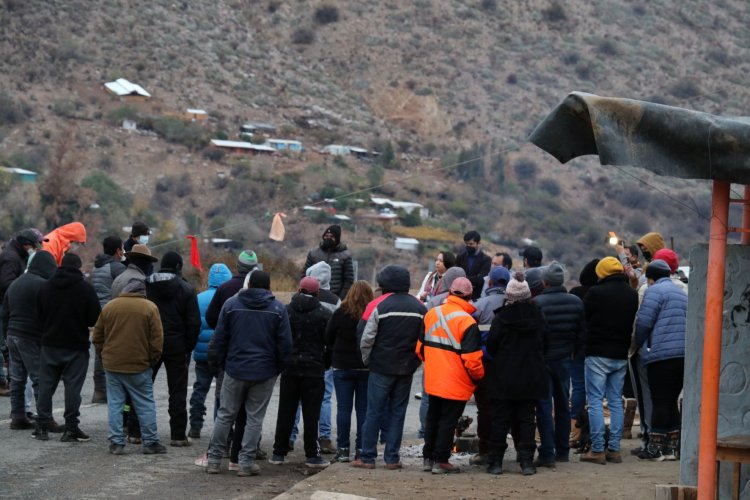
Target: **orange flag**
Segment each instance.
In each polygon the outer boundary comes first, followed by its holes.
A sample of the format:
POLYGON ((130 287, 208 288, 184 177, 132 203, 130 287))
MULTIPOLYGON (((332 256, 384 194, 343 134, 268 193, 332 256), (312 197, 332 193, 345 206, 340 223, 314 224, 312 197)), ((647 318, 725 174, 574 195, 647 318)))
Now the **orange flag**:
POLYGON ((273 218, 271 229, 269 235, 269 239, 276 241, 283 241, 285 237, 285 229, 283 224, 282 217, 286 217, 286 214, 282 212, 277 212, 273 218))

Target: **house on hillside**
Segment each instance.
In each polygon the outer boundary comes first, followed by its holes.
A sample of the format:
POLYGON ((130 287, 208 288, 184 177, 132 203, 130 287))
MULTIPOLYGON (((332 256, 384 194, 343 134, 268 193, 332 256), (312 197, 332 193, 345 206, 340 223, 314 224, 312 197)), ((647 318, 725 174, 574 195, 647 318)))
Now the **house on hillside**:
POLYGON ((331 144, 322 148, 320 151, 323 154, 328 154, 334 156, 345 156, 351 154, 351 150, 348 146, 331 144))
POLYGON ((269 145, 279 151, 302 152, 304 148, 301 142, 295 140, 273 139, 268 139, 265 143, 269 145))
POLYGON ((387 198, 377 197, 372 196, 371 199, 372 204, 379 208, 390 207, 397 210, 400 209, 410 215, 414 210, 418 210, 421 218, 424 219, 429 217, 429 210, 421 204, 416 202, 406 202, 391 200, 387 198))
POLYGON ((212 146, 224 149, 229 149, 231 152, 241 154, 264 154, 271 155, 276 153, 276 149, 267 145, 259 145, 248 142, 211 139, 212 146))
POLYGON ((36 183, 38 175, 36 172, 31 171, 19 168, 11 167, 0 166, 0 173, 5 173, 19 179, 23 183, 36 183))
POLYGON ((185 112, 184 117, 187 120, 194 121, 198 121, 200 122, 208 120, 208 114, 205 110, 188 108, 185 112))
POLYGON ((420 242, 416 238, 398 237, 395 239, 394 248, 414 252, 418 251, 420 242))
POLYGON ((277 130, 276 126, 272 124, 268 123, 258 122, 247 122, 240 127, 240 135, 247 135, 251 136, 255 134, 259 134, 267 136, 271 134, 275 134, 277 130))
POLYGON ((123 78, 120 78, 112 82, 108 82, 104 84, 106 90, 112 94, 117 96, 125 100, 143 100, 148 99, 152 96, 144 88, 123 78))

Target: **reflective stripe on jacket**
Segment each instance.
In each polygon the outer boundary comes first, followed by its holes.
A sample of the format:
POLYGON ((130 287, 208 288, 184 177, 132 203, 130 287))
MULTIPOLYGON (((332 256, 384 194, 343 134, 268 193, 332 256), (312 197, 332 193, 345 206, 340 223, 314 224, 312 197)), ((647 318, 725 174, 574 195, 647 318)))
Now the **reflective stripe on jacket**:
POLYGON ((425 390, 428 394, 451 400, 467 401, 474 392, 476 383, 484 377, 484 369, 482 363, 481 336, 475 320, 470 315, 476 310, 471 304, 458 297, 451 295, 446 300, 444 304, 429 310, 424 320, 425 328, 416 349, 417 355, 424 361, 425 383, 425 390))

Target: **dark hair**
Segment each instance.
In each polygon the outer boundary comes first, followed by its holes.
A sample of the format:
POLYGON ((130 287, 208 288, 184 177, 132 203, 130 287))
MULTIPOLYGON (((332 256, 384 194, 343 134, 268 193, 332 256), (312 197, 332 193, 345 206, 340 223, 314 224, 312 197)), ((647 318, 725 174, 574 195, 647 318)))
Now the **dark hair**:
POLYGON ((82 265, 82 260, 77 254, 73 253, 66 253, 63 257, 61 261, 61 267, 68 267, 76 269, 81 269, 82 265))
POLYGON ((340 306, 343 312, 354 319, 360 319, 368 303, 374 299, 374 294, 370 285, 367 281, 361 280, 357 280, 350 288, 340 306))
POLYGON ((255 269, 250 275, 249 284, 249 288, 259 288, 263 289, 270 290, 270 275, 266 272, 255 269))
POLYGON ((114 256, 117 250, 122 248, 123 244, 122 239, 116 236, 107 236, 103 241, 103 252, 107 255, 114 256))
POLYGON ((628 249, 631 255, 634 256, 638 257, 639 253, 639 249, 637 245, 635 244, 628 246, 628 249))
POLYGON ((149 235, 149 229, 145 222, 137 221, 133 223, 131 230, 131 236, 136 237, 143 235, 149 235))
POLYGON ((439 253, 442 254, 443 258, 443 264, 446 269, 457 266, 456 265, 456 255, 449 251, 443 251, 439 253))
POLYGON ((475 230, 471 230, 466 233, 465 234, 463 238, 464 242, 472 241, 476 241, 478 244, 481 240, 481 237, 479 233, 475 230))
POLYGON ((513 262, 512 258, 509 253, 503 252, 499 252, 495 254, 495 256, 504 258, 503 259, 503 261, 502 266, 510 270, 512 268, 513 262))

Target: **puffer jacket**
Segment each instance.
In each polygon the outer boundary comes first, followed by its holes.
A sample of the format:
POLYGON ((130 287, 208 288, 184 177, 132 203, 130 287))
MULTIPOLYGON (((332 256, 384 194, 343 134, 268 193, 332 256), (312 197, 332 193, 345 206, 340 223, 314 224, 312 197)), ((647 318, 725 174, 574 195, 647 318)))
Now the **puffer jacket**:
POLYGON ((570 357, 575 353, 582 352, 582 344, 584 336, 584 327, 585 323, 583 302, 576 296, 568 293, 564 286, 546 287, 541 294, 535 297, 534 301, 542 312, 547 324, 549 336, 549 344, 545 353, 545 361, 554 361, 570 357))
POLYGON ((86 243, 87 239, 86 232, 84 225, 79 222, 73 222, 57 228, 45 236, 45 241, 41 248, 51 253, 55 259, 58 266, 60 265, 63 257, 70 248, 72 242, 86 243))
POLYGON ((93 286, 99 299, 100 306, 103 307, 110 301, 112 297, 111 293, 113 284, 115 279, 126 270, 126 266, 121 262, 117 261, 113 256, 101 253, 96 256, 93 270, 90 277, 90 282, 93 286))
POLYGON ((42 284, 52 277, 57 268, 54 258, 49 252, 39 251, 34 256, 29 265, 28 271, 13 282, 8 289, 3 301, 2 321, 3 329, 7 334, 33 341, 40 342, 42 334, 42 322, 37 309, 37 294, 42 284))
POLYGON ((297 292, 292 298, 291 303, 286 307, 292 334, 292 351, 285 370, 286 374, 305 377, 323 377, 325 371, 330 365, 331 355, 326 349, 325 338, 325 330, 332 313, 320 303, 317 297, 297 292))
POLYGON ((180 275, 162 270, 158 273, 153 274, 146 279, 146 290, 148 299, 155 303, 158 307, 163 327, 164 342, 163 355, 185 354, 186 358, 193 350, 197 342, 201 323, 196 294, 193 288, 180 275))
POLYGON ((197 298, 199 311, 201 319, 201 327, 196 345, 193 353, 193 357, 196 362, 207 362, 208 352, 208 346, 214 333, 214 329, 209 326, 206 321, 206 312, 215 294, 218 287, 233 277, 230 270, 224 263, 218 263, 213 265, 210 269, 208 277, 208 289, 198 294, 197 298))
POLYGON ((636 317, 636 344, 641 347, 640 354, 645 364, 676 358, 680 358, 685 356, 686 321, 688 297, 668 276, 658 280, 646 290, 644 298, 636 317))
POLYGON ((11 283, 23 274, 28 258, 28 254, 17 240, 11 239, 5 246, 0 254, 0 301, 4 298, 6 292, 11 283))
POLYGON ((304 277, 308 268, 319 262, 326 262, 331 268, 330 291, 343 300, 354 281, 354 272, 352 258, 347 246, 343 243, 339 243, 329 251, 324 250, 320 247, 313 250, 308 253, 302 276, 304 277))

